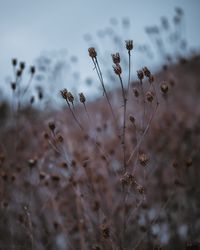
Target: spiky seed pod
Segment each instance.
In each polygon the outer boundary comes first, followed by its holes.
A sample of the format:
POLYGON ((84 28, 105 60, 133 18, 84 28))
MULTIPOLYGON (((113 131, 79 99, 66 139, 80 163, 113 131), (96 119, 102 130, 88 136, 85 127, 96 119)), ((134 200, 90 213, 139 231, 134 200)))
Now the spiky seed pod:
POLYGON ((131 51, 133 48, 133 40, 127 40, 125 41, 126 45, 126 49, 129 51, 131 51))
POLYGON ((146 166, 149 160, 148 156, 144 153, 141 153, 139 156, 139 161, 142 166, 146 166))
POLYGON ((17 60, 18 59, 14 58, 12 60, 12 65, 15 67, 17 64, 17 60))
POLYGON ((121 66, 118 64, 119 65, 114 65, 113 67, 115 74, 120 76, 122 72, 121 66))
POLYGON ((79 99, 81 103, 85 103, 86 101, 86 99, 83 93, 81 93, 83 92, 79 93, 79 99))
POLYGON ((142 69, 145 76, 149 78, 151 75, 151 74, 150 70, 146 67, 145 67, 142 69))
POLYGON ((137 76, 140 81, 142 81, 144 77, 144 74, 142 70, 138 70, 137 72, 137 76))
POLYGON ((137 97, 139 96, 139 92, 137 88, 133 88, 133 92, 136 98, 137 97))
POLYGON ((54 132, 56 127, 54 122, 49 122, 48 125, 49 129, 53 132, 54 132))
POLYGON ((31 66, 30 68, 30 72, 33 76, 35 74, 35 70, 36 71, 34 66, 31 66))
POLYGON ((169 89, 168 85, 165 83, 163 83, 160 88, 162 93, 164 94, 168 94, 167 93, 169 89))
POLYGON ((146 98, 148 102, 152 102, 154 98, 154 93, 150 91, 149 90, 146 94, 146 98))
POLYGON ((74 97, 71 92, 68 92, 67 94, 67 98, 69 102, 73 104, 74 100, 74 97))
POLYGON ((68 93, 67 89, 64 89, 60 91, 60 93, 63 99, 68 100, 68 93))
POLYGON ((90 47, 88 50, 89 54, 90 57, 94 59, 95 58, 97 57, 97 53, 94 47, 90 47))
POLYGON ((113 63, 116 64, 116 65, 120 63, 120 54, 118 53, 110 55, 112 56, 113 63))

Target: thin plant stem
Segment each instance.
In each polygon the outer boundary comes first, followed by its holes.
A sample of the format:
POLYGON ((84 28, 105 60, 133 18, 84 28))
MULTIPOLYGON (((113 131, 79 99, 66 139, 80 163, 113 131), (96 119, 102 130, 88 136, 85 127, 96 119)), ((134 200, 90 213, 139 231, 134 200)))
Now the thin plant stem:
POLYGON ((102 74, 97 58, 94 60, 93 58, 93 62, 97 73, 103 89, 103 91, 107 100, 109 106, 114 120, 116 123, 116 118, 111 104, 106 90, 102 74))
POLYGON ((127 101, 126 94, 124 88, 122 79, 120 75, 119 76, 120 82, 122 90, 123 104, 124 111, 123 114, 123 124, 122 139, 121 141, 123 149, 123 158, 124 172, 126 172, 126 143, 125 139, 126 129, 126 107, 127 101))
POLYGON ((143 134, 138 142, 136 146, 132 152, 127 162, 128 165, 129 163, 130 162, 132 158, 135 154, 137 151, 137 150, 140 146, 143 141, 143 140, 147 133, 149 129, 153 119, 158 107, 158 104, 156 104, 156 106, 154 110, 154 112, 152 112, 152 114, 146 127, 146 129, 145 129, 143 134))

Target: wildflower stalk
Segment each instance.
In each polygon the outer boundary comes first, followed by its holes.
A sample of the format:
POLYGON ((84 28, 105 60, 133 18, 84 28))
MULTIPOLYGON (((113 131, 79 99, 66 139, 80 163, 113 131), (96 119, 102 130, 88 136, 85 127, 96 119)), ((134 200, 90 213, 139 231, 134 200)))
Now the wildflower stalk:
POLYGON ((98 62, 97 58, 97 54, 95 49, 94 48, 90 48, 88 49, 89 53, 90 58, 91 57, 96 71, 101 84, 103 89, 103 93, 104 93, 109 106, 111 112, 114 120, 115 122, 117 121, 111 104, 106 90, 102 74, 101 69, 98 62))

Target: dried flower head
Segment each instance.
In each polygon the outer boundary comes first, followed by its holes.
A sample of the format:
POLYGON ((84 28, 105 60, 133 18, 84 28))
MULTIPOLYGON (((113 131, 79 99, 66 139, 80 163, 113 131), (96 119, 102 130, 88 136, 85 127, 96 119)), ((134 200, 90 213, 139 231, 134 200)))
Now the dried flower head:
POLYGON ((110 55, 112 56, 113 63, 116 64, 116 65, 120 63, 120 54, 118 53, 110 55))
POLYGON ((126 45, 126 49, 129 51, 131 51, 133 48, 133 40, 127 40, 125 41, 126 45))
POLYGON ((68 92, 67 94, 67 98, 69 102, 73 104, 74 100, 74 97, 71 92, 68 92))
POLYGON ((132 185, 135 181, 135 177, 131 174, 126 172, 122 177, 120 180, 123 185, 132 185))
POLYGON ((49 128, 53 133, 56 127, 54 122, 49 122, 48 125, 49 128))
POLYGON ((60 93, 63 98, 63 99, 68 100, 68 93, 67 89, 64 89, 60 91, 60 93))
POLYGON ((15 82, 11 82, 11 88, 14 92, 16 89, 16 83, 15 82))
POLYGON ((155 79, 153 75, 150 75, 149 78, 149 82, 150 84, 154 82, 155 79))
POLYGON ((19 66, 22 71, 25 69, 25 62, 20 62, 20 65, 19 66))
POLYGON ((60 134, 59 133, 56 137, 57 141, 60 143, 62 143, 64 140, 62 135, 60 134))
POLYGON ((146 94, 146 98, 148 102, 152 102, 154 98, 154 93, 152 91, 148 91, 146 94))
POLYGON ((144 153, 141 153, 139 156, 139 161, 142 166, 146 166, 149 160, 148 156, 144 153))
POLYGON ((121 66, 118 64, 119 65, 114 65, 113 67, 115 74, 120 76, 122 72, 121 66))
POLYGON ((139 92, 137 88, 133 88, 133 92, 136 98, 137 97, 139 96, 139 92))
POLYGON ((144 194, 145 192, 145 188, 141 185, 138 184, 136 188, 140 194, 144 194))
POLYGON ((17 64, 17 60, 18 59, 14 58, 12 60, 12 65, 15 67, 17 64))
POLYGON ((102 224, 104 225, 101 225, 101 230, 102 236, 104 239, 108 239, 110 236, 110 232, 109 228, 106 224, 102 224))
POLYGON ((165 83, 161 84, 161 88, 160 86, 161 91, 163 94, 167 94, 167 93, 169 89, 168 85, 165 83))
POLYGON ((90 57, 94 59, 95 58, 97 57, 97 53, 94 47, 90 47, 88 50, 89 54, 90 57))
POLYGON ((36 71, 34 66, 31 66, 30 68, 30 72, 33 76, 35 74, 35 70, 36 71))
POLYGON ((135 122, 135 118, 131 115, 130 114, 129 119, 131 122, 132 123, 134 124, 135 122))
POLYGON ((22 70, 17 70, 16 74, 18 78, 19 77, 22 75, 22 70))
POLYGON ((144 77, 144 74, 142 70, 138 70, 137 72, 137 76, 140 81, 142 81, 144 77))
POLYGON ((144 67, 143 70, 144 75, 149 78, 150 78, 151 74, 150 70, 146 67, 144 67))
POLYGON ((83 93, 81 93, 83 92, 79 93, 79 99, 81 103, 85 103, 86 101, 86 99, 83 93))

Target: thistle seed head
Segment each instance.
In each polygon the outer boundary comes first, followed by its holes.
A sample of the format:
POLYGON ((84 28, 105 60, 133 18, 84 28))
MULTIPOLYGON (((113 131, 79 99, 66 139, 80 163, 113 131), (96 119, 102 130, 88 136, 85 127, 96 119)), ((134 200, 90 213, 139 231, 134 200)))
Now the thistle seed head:
POLYGON ((144 74, 142 70, 138 70, 137 72, 137 76, 140 81, 142 81, 144 77, 144 74))
POLYGON ((125 41, 126 45, 126 49, 130 52, 133 48, 133 40, 127 40, 125 41))
POLYGON ((150 70, 146 67, 144 67, 143 70, 144 75, 149 78, 151 75, 151 74, 150 70))
POLYGON ((88 50, 89 54, 89 56, 93 59, 97 57, 97 53, 94 47, 90 47, 88 50))
POLYGON ((71 92, 68 92, 67 94, 67 98, 69 102, 73 104, 74 100, 74 97, 71 92))
POLYGON ((67 89, 64 89, 60 91, 60 93, 63 99, 67 100, 68 98, 68 93, 67 89))
POLYGON ((117 65, 120 63, 120 54, 118 53, 110 55, 112 56, 113 63, 117 65))
POLYGON ((83 92, 79 93, 79 99, 81 103, 85 103, 86 101, 86 99, 83 93, 81 93, 83 92))
POLYGON ((119 64, 117 65, 113 65, 113 67, 115 74, 120 76, 122 72, 121 66, 119 64))

